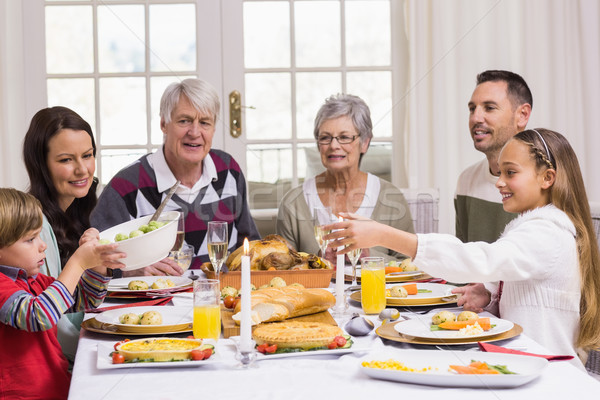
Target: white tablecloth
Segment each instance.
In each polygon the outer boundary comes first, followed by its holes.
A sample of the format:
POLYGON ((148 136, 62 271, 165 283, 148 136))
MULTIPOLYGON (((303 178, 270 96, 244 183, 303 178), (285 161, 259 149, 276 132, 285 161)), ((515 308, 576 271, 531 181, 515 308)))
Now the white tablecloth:
MULTIPOLYGON (((135 368, 108 370, 96 368, 98 342, 114 343, 124 337, 99 334, 82 330, 75 362, 70 390, 69 399, 93 400, 98 399, 263 399, 309 400, 318 399, 429 399, 475 399, 514 400, 595 398, 600 392, 600 383, 566 361, 552 362, 539 378, 521 387, 505 389, 444 388, 400 383, 372 379, 360 372, 358 359, 369 353, 351 353, 340 357, 322 356, 310 356, 257 361, 252 369, 236 369, 235 348, 230 339, 219 339, 216 350, 223 363, 193 367, 167 368, 135 368)), ((382 340, 373 331, 369 336, 355 338, 355 347, 375 350, 388 349, 423 349, 427 346, 416 347, 407 344, 382 340)), ((519 337, 500 343, 507 347, 514 347, 534 353, 549 354, 547 350, 522 333, 519 337)), ((176 305, 191 304, 191 300, 183 296, 173 299, 176 305)), ((465 351, 465 347, 449 350, 447 346, 445 351, 465 351)), ((375 316, 376 326, 382 323, 375 316)), ((359 308, 351 307, 352 311, 360 312, 359 308)))

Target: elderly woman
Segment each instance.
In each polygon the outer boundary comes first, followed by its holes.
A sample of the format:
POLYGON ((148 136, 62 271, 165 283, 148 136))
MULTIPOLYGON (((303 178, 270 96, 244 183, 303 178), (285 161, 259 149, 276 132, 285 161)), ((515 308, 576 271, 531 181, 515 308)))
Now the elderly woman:
MULTIPOLYGON (((289 191, 281 201, 278 212, 277 233, 286 238, 297 250, 317 254, 320 249, 314 235, 312 210, 317 207, 330 207, 333 214, 348 212, 368 217, 382 223, 414 233, 412 220, 407 203, 400 190, 390 183, 360 169, 361 158, 366 153, 373 135, 369 108, 361 98, 346 94, 338 94, 327 99, 318 112, 314 124, 314 135, 325 171, 313 178, 306 179, 302 185, 289 191)), ((370 249, 371 256, 382 256, 388 260, 406 258, 402 254, 380 247, 370 249)), ((370 252, 363 251, 363 255, 370 252)), ((328 259, 332 260, 331 254, 328 259)))

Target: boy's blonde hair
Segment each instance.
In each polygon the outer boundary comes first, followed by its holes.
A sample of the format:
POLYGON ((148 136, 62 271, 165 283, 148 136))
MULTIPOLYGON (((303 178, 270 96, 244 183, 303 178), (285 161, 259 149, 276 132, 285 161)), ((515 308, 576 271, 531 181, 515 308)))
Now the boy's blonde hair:
POLYGON ((0 248, 8 247, 22 238, 28 233, 41 228, 43 221, 43 216, 40 202, 32 195, 10 188, 0 188, 0 248))

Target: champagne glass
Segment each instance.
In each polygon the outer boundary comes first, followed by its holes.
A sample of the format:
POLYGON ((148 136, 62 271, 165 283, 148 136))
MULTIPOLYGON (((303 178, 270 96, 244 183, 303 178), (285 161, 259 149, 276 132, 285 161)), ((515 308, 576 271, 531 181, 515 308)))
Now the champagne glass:
POLYGON ((183 246, 185 238, 185 215, 183 211, 178 211, 178 223, 177 234, 175 243, 173 247, 170 251, 175 252, 177 252, 181 250, 183 246))
POLYGON ((352 250, 348 253, 347 254, 349 260, 352 266, 352 280, 351 285, 353 286, 357 285, 356 266, 360 257, 362 253, 362 249, 361 248, 357 248, 357 249, 352 250))
POLYGON ((227 222, 209 222, 207 234, 208 236, 208 253, 215 272, 215 279, 219 279, 220 270, 227 257, 228 243, 228 229, 227 222))
POLYGON ((313 210, 313 216, 314 230, 315 238, 318 244, 321 251, 321 257, 325 257, 325 252, 327 248, 328 241, 322 238, 331 232, 328 230, 323 230, 322 227, 332 222, 332 212, 330 207, 315 207, 313 210))

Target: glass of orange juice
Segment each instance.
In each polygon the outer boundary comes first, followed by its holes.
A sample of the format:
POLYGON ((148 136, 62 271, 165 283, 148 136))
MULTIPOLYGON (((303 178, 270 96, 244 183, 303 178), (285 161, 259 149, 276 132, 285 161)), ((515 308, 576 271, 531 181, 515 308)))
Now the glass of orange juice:
POLYGON ((385 284, 385 270, 383 257, 366 257, 360 260, 362 264, 361 273, 361 303, 363 311, 367 314, 379 314, 386 307, 385 284))
POLYGON ((196 339, 211 339, 218 340, 221 332, 220 301, 220 284, 219 280, 195 280, 193 290, 193 302, 194 306, 193 315, 193 334, 196 339))

